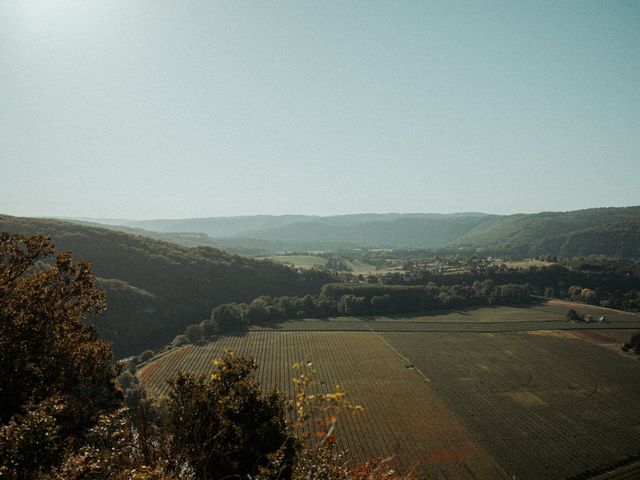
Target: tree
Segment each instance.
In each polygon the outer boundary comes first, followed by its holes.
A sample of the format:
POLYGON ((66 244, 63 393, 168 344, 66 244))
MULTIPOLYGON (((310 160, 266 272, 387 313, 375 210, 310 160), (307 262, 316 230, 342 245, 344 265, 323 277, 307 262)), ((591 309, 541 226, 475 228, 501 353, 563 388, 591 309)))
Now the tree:
POLYGON ((387 294, 383 295, 377 296, 372 296, 370 301, 372 309, 374 314, 382 314, 388 312, 390 308, 391 302, 391 296, 387 294))
POLYGON ((185 329, 184 334, 187 338, 190 343, 194 343, 202 338, 203 338, 203 331, 202 327, 198 324, 190 325, 185 329))
POLYGON ((587 288, 583 288, 580 294, 580 296, 581 300, 588 304, 595 305, 599 305, 599 297, 595 291, 587 288))
POLYGON ((235 304, 224 304, 216 307, 212 310, 211 319, 217 326, 220 332, 240 331, 246 327, 246 323, 242 316, 242 312, 239 306, 235 304))
POLYGON ((268 301, 262 297, 258 297, 251 302, 248 307, 247 314, 247 319, 250 324, 258 324, 266 322, 270 319, 270 314, 268 301))
POLYGON ((353 294, 348 294, 342 296, 338 302, 337 307, 338 313, 349 316, 354 315, 362 315, 366 313, 367 302, 365 296, 356 296, 353 294))
POLYGON ((142 362, 146 362, 150 360, 154 356, 154 352, 151 350, 146 350, 140 355, 140 359, 142 362))
POLYGON ((579 314, 578 313, 575 309, 569 309, 566 315, 567 319, 572 320, 577 320, 575 321, 581 320, 579 321, 583 320, 583 316, 579 314))
POLYGON ((217 330, 217 327, 212 320, 208 319, 201 321, 200 325, 202 333, 202 336, 206 339, 215 334, 217 330))
POLYGON ((583 299, 581 298, 582 288, 580 287, 575 285, 571 285, 573 286, 570 286, 567 292, 568 296, 573 300, 576 301, 580 301, 583 299))
POLYGON ((302 305, 303 309, 309 316, 313 316, 315 312, 316 305, 313 297, 309 293, 302 298, 302 305))
POLYGON ((272 456, 285 452, 286 464, 292 463, 297 449, 297 442, 288 435, 285 404, 279 393, 275 390, 265 395, 253 379, 257 366, 253 359, 236 358, 227 350, 225 358, 213 361, 217 368, 210 378, 181 374, 172 382, 167 408, 168 414, 168 431, 172 432, 170 443, 170 456, 177 465, 188 465, 197 478, 208 479, 232 476, 245 477, 258 474, 260 468, 270 466, 272 456))
POLYGON ((283 296, 278 298, 277 304, 277 308, 279 312, 281 318, 290 318, 295 315, 295 311, 292 306, 289 296, 283 296))
MULTIPOLYGON (((55 449, 50 442, 60 446, 71 438, 77 438, 90 427, 101 412, 115 409, 122 402, 122 394, 114 384, 117 367, 113 366, 111 344, 98 340, 96 330, 85 323, 87 315, 100 313, 105 307, 103 293, 95 288, 96 280, 86 261, 74 262, 69 252, 60 253, 51 267, 39 263, 55 251, 49 239, 42 236, 28 237, 0 232, 0 423, 5 434, 8 430, 21 431, 26 439, 35 435, 35 440, 22 446, 22 457, 30 461, 39 458, 46 463, 55 462, 55 449), (39 452, 28 450, 38 448, 39 442, 48 446, 46 459, 39 452)), ((15 465, 4 437, 0 450, 0 469, 4 467, 20 471, 28 478, 28 470, 42 465, 15 465)))

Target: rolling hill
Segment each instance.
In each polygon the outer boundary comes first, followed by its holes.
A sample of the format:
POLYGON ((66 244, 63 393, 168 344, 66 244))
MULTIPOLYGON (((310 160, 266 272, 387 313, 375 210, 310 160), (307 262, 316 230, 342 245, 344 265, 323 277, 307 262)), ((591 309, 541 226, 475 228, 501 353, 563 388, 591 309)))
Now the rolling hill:
MULTIPOLYGON (((480 213, 438 214, 390 214, 362 214, 331 216, 326 217, 294 215, 270 216, 221 217, 175 220, 154 220, 142 221, 108 220, 111 228, 146 229, 162 234, 177 233, 203 233, 212 238, 216 245, 226 249, 238 248, 261 249, 266 251, 299 250, 328 250, 340 248, 387 246, 422 247, 441 247, 458 238, 494 216, 480 213)), ((100 223, 99 218, 91 221, 100 223)))
POLYGON ((526 256, 548 254, 564 256, 589 255, 593 254, 635 258, 640 257, 638 246, 640 235, 640 207, 589 209, 565 212, 545 212, 534 214, 494 215, 479 213, 435 214, 366 214, 331 216, 327 217, 294 215, 276 216, 218 217, 197 219, 136 221, 110 220, 112 224, 119 222, 121 226, 115 228, 155 230, 154 236, 162 235, 165 239, 191 245, 213 245, 242 254, 300 250, 332 250, 340 248, 378 247, 429 248, 451 248, 470 249, 488 253, 519 255, 526 256))
POLYGON ((51 238, 57 251, 70 250, 76 259, 88 259, 101 287, 107 292, 108 309, 105 313, 91 320, 102 337, 113 342, 116 356, 125 356, 167 343, 187 325, 209 317, 213 306, 223 303, 249 301, 259 295, 297 295, 318 292, 321 286, 332 279, 329 275, 317 272, 298 273, 280 264, 238 256, 208 247, 190 248, 141 236, 91 226, 74 224, 65 221, 23 218, 0 215, 0 230, 28 235, 39 233, 51 238))
POLYGON ((626 257, 639 257, 640 223, 640 207, 627 207, 625 208, 603 208, 582 210, 567 212, 544 212, 536 214, 504 216, 488 220, 454 241, 451 246, 471 248, 500 253, 506 252, 519 255, 534 255, 551 254, 563 256, 595 255, 604 255, 626 257))

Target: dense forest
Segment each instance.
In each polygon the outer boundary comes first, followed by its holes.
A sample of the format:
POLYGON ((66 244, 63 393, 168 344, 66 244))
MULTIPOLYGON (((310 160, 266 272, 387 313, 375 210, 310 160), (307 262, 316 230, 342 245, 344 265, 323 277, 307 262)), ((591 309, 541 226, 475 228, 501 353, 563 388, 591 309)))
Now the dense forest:
POLYGON ((195 320, 207 318, 215 305, 232 302, 247 302, 261 295, 301 295, 319 292, 321 286, 333 280, 329 274, 318 272, 297 272, 280 264, 243 257, 207 247, 189 248, 140 236, 94 227, 73 224, 62 221, 34 219, 0 216, 0 230, 28 235, 41 234, 52 239, 58 251, 73 250, 75 257, 89 260, 93 270, 99 278, 98 285, 106 291, 108 307, 104 314, 90 319, 102 338, 113 341, 115 356, 126 356, 164 344, 195 320))

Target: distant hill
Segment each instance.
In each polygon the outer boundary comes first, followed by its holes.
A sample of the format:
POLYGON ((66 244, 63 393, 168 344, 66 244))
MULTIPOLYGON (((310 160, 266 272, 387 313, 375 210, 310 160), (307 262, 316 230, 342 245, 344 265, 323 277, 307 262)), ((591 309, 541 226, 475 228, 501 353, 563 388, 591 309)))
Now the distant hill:
POLYGON ((107 292, 108 311, 92 320, 102 337, 113 341, 116 354, 120 356, 138 353, 144 349, 165 344, 188 325, 209 317, 212 307, 221 303, 249 301, 259 295, 303 295, 307 293, 317 293, 322 285, 333 279, 327 274, 315 272, 298 273, 280 264, 243 257, 206 247, 189 248, 145 237, 97 227, 60 221, 0 216, 0 230, 30 235, 40 233, 52 238, 57 251, 70 250, 76 259, 89 259, 94 272, 100 279, 100 284, 107 292))
POLYGON ((214 238, 221 238, 235 236, 242 234, 246 236, 251 232, 296 223, 312 222, 319 217, 299 215, 288 215, 276 216, 260 215, 258 216, 220 217, 170 220, 150 220, 126 221, 118 224, 125 226, 160 232, 200 232, 214 238))
POLYGON ((623 208, 604 208, 590 209, 567 212, 544 212, 537 214, 524 214, 504 216, 491 219, 471 230, 450 245, 496 252, 506 252, 525 256, 549 254, 564 256, 604 255, 624 257, 640 257, 640 207, 627 207, 623 208))
POLYGON ((608 223, 591 228, 572 232, 568 234, 546 239, 531 246, 530 251, 534 255, 543 255, 547 252, 553 252, 557 255, 566 257, 573 256, 603 255, 617 257, 640 258, 640 221, 635 220, 616 223, 608 223))
MULTIPOLYGON (((121 227, 151 230, 160 233, 199 232, 208 235, 216 245, 226 249, 239 249, 272 251, 291 250, 328 250, 340 248, 387 246, 420 247, 441 247, 494 216, 478 213, 444 214, 390 214, 360 214, 323 217, 294 215, 274 216, 220 217, 176 220, 120 221, 121 227)), ((119 220, 110 220, 112 226, 119 220)))
POLYGON ((178 220, 122 221, 123 227, 110 227, 117 228, 158 229, 153 236, 164 235, 163 239, 190 245, 213 245, 242 254, 257 254, 289 250, 328 250, 365 247, 448 248, 472 249, 486 252, 529 256, 545 254, 569 256, 594 254, 629 257, 640 257, 638 250, 640 207, 590 209, 565 212, 544 212, 536 214, 494 215, 479 213, 435 214, 363 214, 322 217, 297 215, 271 216, 222 217, 178 220))
POLYGON ((392 246, 411 247, 441 247, 460 237, 473 228, 487 221, 490 216, 418 216, 412 215, 393 218, 371 219, 365 222, 338 222, 335 217, 319 219, 313 222, 297 223, 253 232, 252 238, 275 242, 285 239, 292 242, 312 242, 318 244, 327 244, 341 242, 346 245, 362 247, 392 246))

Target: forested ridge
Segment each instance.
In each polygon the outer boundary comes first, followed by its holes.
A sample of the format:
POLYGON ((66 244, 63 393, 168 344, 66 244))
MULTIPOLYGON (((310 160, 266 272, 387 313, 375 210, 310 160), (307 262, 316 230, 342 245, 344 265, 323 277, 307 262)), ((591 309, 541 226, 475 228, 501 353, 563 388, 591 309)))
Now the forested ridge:
POLYGON ((247 302, 261 295, 301 295, 318 292, 322 285, 332 280, 328 274, 316 272, 299 273, 282 265, 234 255, 209 247, 189 248, 148 238, 100 228, 74 224, 64 221, 0 216, 0 230, 25 235, 41 234, 52 239, 58 252, 72 250, 76 258, 88 259, 98 278, 98 285, 106 291, 108 308, 102 316, 90 318, 102 338, 113 341, 115 356, 125 356, 164 344, 195 320, 208 318, 214 305, 232 302, 247 302))
POLYGON ((474 248, 487 252, 525 256, 532 256, 550 254, 562 256, 597 255, 604 255, 620 257, 640 257, 640 207, 626 207, 624 208, 598 208, 564 212, 545 212, 534 214, 523 214, 504 216, 489 219, 453 242, 451 246, 474 248))

